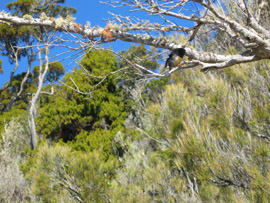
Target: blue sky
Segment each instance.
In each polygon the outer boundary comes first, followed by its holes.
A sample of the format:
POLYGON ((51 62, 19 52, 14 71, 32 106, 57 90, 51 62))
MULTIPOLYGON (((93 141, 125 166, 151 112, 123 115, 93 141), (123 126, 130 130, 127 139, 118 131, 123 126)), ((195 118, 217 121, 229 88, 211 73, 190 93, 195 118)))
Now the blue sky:
MULTIPOLYGON (((66 5, 73 7, 77 9, 77 14, 75 15, 77 23, 84 24, 88 21, 90 21, 92 26, 98 25, 102 27, 106 27, 106 23, 105 19, 112 17, 108 12, 111 12, 117 14, 121 14, 124 16, 135 16, 140 17, 146 19, 150 17, 141 12, 137 12, 135 13, 129 12, 128 8, 126 7, 115 8, 108 5, 100 4, 98 0, 66 0, 66 5)), ((9 79, 10 72, 14 65, 9 64, 8 60, 1 55, 0 58, 3 62, 4 74, 0 74, 0 87, 2 87, 5 82, 9 79)), ((105 45, 110 47, 114 50, 117 51, 129 48, 131 44, 126 42, 122 42, 119 40, 115 41, 105 45)), ((0 6, 0 10, 6 10, 6 4, 13 1, 11 0, 1 0, 0 6)), ((19 69, 17 73, 21 72, 24 65, 26 68, 26 63, 23 61, 21 61, 19 69)), ((154 20, 161 22, 159 18, 155 17, 154 20)), ((153 17, 150 18, 153 19, 153 17)), ((187 22, 182 22, 185 23, 187 22)))
MULTIPOLYGON (((121 13, 124 15, 128 13, 129 12, 125 9, 116 9, 110 6, 102 4, 100 4, 98 0, 66 0, 66 5, 73 7, 77 9, 77 14, 75 15, 77 23, 84 24, 88 21, 90 21, 92 26, 98 25, 102 27, 106 26, 106 22, 105 19, 109 19, 112 15, 108 14, 108 11, 117 13, 121 13)), ((14 65, 10 64, 7 59, 6 57, 0 56, 0 58, 3 62, 2 65, 4 70, 4 74, 0 74, 0 87, 2 87, 4 83, 6 83, 9 78, 10 73, 14 65)), ((106 46, 110 46, 112 48, 116 51, 129 48, 130 44, 118 41, 106 45, 106 46)), ((7 3, 12 2, 12 0, 0 0, 0 11, 4 10, 7 11, 6 6, 7 3)), ((17 73, 22 72, 20 71, 25 71, 25 67, 24 69, 23 66, 26 67, 26 61, 22 60, 18 69, 17 73)))

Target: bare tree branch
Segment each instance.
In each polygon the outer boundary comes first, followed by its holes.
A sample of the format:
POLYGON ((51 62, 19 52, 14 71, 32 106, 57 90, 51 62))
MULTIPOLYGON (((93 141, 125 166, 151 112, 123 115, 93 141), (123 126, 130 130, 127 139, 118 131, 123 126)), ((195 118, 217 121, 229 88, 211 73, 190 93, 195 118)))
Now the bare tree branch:
MULTIPOLYGON (((83 51, 88 50, 99 44, 106 43, 118 39, 127 42, 134 42, 170 50, 182 47, 186 48, 186 55, 192 61, 184 61, 181 67, 177 67, 162 73, 157 73, 147 69, 138 64, 134 64, 122 57, 128 64, 136 70, 137 75, 151 77, 163 77, 180 69, 193 68, 197 66, 201 66, 203 72, 230 67, 237 64, 258 61, 264 59, 270 59, 270 32, 264 25, 260 23, 260 18, 262 7, 268 4, 266 1, 255 2, 252 4, 244 0, 233 0, 227 1, 219 0, 216 2, 208 0, 181 0, 177 1, 147 0, 127 0, 123 1, 111 0, 107 0, 102 3, 117 7, 122 6, 128 7, 131 12, 142 11, 149 15, 149 20, 146 20, 134 17, 127 17, 117 14, 111 13, 112 17, 105 28, 97 27, 90 27, 90 25, 81 25, 71 20, 46 18, 33 18, 28 15, 21 17, 14 16, 3 12, 0 13, 0 22, 13 26, 41 26, 50 30, 47 34, 51 39, 50 46, 59 47, 64 47, 70 50, 58 54, 52 57, 62 57, 63 60, 73 58, 72 63, 84 56, 83 51), (188 42, 181 44, 169 39, 167 36, 171 31, 175 31, 185 33, 189 35, 189 41, 196 40, 204 29, 206 36, 208 31, 225 33, 228 39, 232 39, 240 43, 245 51, 243 53, 229 54, 225 55, 224 53, 199 51, 187 44, 188 42), (239 9, 239 13, 228 15, 229 10, 226 8, 230 2, 239 9), (177 23, 173 18, 179 20, 185 20, 191 22, 190 26, 184 26, 177 23), (151 16, 158 16, 164 23, 151 22, 151 16), (72 53, 72 51, 77 52, 71 56, 63 57, 66 54, 72 53), (54 38, 55 32, 62 33, 54 38), (63 35, 67 35, 69 37, 64 39, 63 35), (67 43, 72 41, 73 45, 67 43)), ((113 72, 104 76, 94 76, 88 73, 84 70, 86 75, 100 79, 99 85, 109 76, 128 69, 124 68, 113 72)), ((18 67, 18 60, 14 58, 16 64, 10 76, 10 82, 4 87, 0 89, 0 91, 10 86, 14 73, 18 67)), ((29 74, 30 66, 29 66, 19 92, 16 97, 20 96, 24 88, 24 84, 29 74)), ((91 92, 82 92, 73 80, 74 87, 65 85, 80 93, 91 95, 91 92)), ((29 45, 40 49, 42 45, 48 51, 48 44, 29 45)), ((45 75, 40 72, 39 81, 44 80, 45 75)), ((35 34, 37 40, 42 41, 41 35, 35 34)), ((209 39, 214 35, 208 34, 209 39)), ((14 51, 14 57, 18 56, 14 51)))
POLYGON ((37 114, 37 110, 36 108, 37 102, 43 86, 44 80, 45 82, 45 77, 48 71, 49 67, 49 50, 50 44, 49 42, 50 38, 46 33, 45 40, 43 42, 45 46, 45 50, 42 49, 38 46, 37 46, 39 58, 39 66, 38 85, 37 90, 35 94, 34 93, 30 102, 30 107, 29 112, 30 116, 29 121, 30 130, 31 138, 31 148, 34 150, 37 144, 37 138, 36 131, 35 118, 37 114), (43 61, 42 57, 43 53, 45 58, 43 63, 43 61))
MULTIPOLYGON (((218 69, 228 67, 239 63, 269 58, 270 54, 270 43, 259 35, 236 22, 228 18, 221 13, 218 13, 216 8, 211 4, 206 4, 205 2, 199 3, 211 11, 216 16, 216 20, 209 20, 205 17, 196 17, 192 16, 186 17, 181 14, 177 14, 167 10, 162 9, 152 2, 151 9, 158 8, 155 13, 162 15, 166 15, 198 22, 202 25, 205 24, 210 24, 217 25, 223 28, 225 31, 230 33, 231 29, 235 33, 239 33, 253 42, 253 46, 260 45, 260 50, 264 51, 258 52, 255 48, 253 57, 246 57, 239 55, 231 55, 225 56, 212 53, 202 53, 190 48, 186 48, 188 58, 197 60, 199 65, 203 65, 203 69, 217 67, 218 69)), ((140 24, 132 24, 130 19, 126 18, 129 23, 124 27, 120 29, 118 25, 110 26, 108 32, 111 32, 114 38, 129 42, 136 42, 149 45, 160 48, 171 49, 171 50, 182 46, 183 45, 178 45, 164 37, 156 37, 146 34, 131 34, 127 31, 134 30, 140 30, 149 31, 153 30, 158 31, 169 29, 171 27, 167 27, 155 29, 155 27, 149 28, 148 23, 144 25, 140 24)), ((10 16, 6 14, 0 14, 0 20, 3 20, 14 23, 18 25, 37 25, 49 27, 56 30, 65 30, 69 33, 79 33, 91 40, 102 37, 104 29, 96 27, 86 29, 83 27, 78 30, 77 31, 73 23, 65 24, 58 28, 53 21, 47 20, 33 19, 32 21, 14 16, 10 16)), ((153 13, 153 10, 144 7, 137 1, 136 6, 139 6, 140 8, 153 13)), ((124 23, 119 16, 115 16, 120 23, 124 23)), ((191 38, 193 38, 197 31, 195 29, 191 38)), ((240 38, 244 41, 246 40, 240 38)))
POLYGON ((12 82, 14 78, 14 74, 16 70, 17 70, 19 66, 18 57, 18 51, 19 51, 18 49, 15 51, 14 47, 11 46, 11 47, 13 50, 13 52, 14 56, 11 56, 10 54, 10 58, 12 58, 12 59, 15 63, 15 65, 10 74, 10 77, 8 83, 1 88, 0 89, 0 93, 4 90, 10 87, 12 82))

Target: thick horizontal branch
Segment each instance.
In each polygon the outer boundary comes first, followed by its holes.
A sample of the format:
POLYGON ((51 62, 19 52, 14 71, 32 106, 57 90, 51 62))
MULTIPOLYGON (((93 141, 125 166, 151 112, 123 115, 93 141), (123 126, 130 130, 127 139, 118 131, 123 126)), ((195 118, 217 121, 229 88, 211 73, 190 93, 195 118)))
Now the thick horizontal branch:
MULTIPOLYGON (((119 39, 128 42, 134 42, 161 48, 172 50, 183 46, 169 40, 165 37, 154 37, 148 34, 132 34, 125 31, 122 31, 117 28, 113 27, 99 28, 101 27, 92 27, 86 28, 86 26, 79 25, 74 22, 68 23, 64 23, 61 25, 56 25, 55 21, 51 20, 31 19, 30 20, 14 16, 7 14, 0 14, 0 20, 22 26, 24 25, 43 26, 48 27, 54 30, 62 31, 66 31, 69 33, 78 33, 82 35, 90 40, 94 40, 95 38, 99 38, 110 41, 112 37, 114 40, 119 39), (107 38, 108 35, 111 38, 107 38)), ((211 53, 199 52, 191 48, 186 47, 186 55, 191 59, 195 60, 207 70, 212 69, 216 69, 228 67, 236 64, 248 62, 255 61, 262 59, 269 59, 268 54, 263 57, 256 56, 254 55, 250 56, 234 55, 222 55, 211 53)), ((268 42, 264 44, 270 43, 268 42)))
POLYGON ((234 56, 229 56, 228 60, 223 62, 215 63, 206 63, 199 61, 198 60, 198 64, 202 65, 203 68, 202 69, 203 72, 208 72, 210 70, 214 70, 221 69, 235 65, 243 63, 251 62, 260 60, 262 59, 255 56, 249 56, 249 57, 238 55, 232 55, 234 56))

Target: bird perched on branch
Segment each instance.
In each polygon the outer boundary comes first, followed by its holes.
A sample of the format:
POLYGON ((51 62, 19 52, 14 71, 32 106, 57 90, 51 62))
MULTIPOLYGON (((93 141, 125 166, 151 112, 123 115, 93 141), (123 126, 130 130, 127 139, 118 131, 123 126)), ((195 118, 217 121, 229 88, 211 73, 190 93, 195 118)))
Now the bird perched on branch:
POLYGON ((177 66, 179 67, 181 62, 183 58, 186 53, 186 50, 183 48, 177 48, 173 50, 172 51, 169 55, 168 59, 167 59, 165 64, 165 68, 169 67, 169 69, 170 69, 177 66))

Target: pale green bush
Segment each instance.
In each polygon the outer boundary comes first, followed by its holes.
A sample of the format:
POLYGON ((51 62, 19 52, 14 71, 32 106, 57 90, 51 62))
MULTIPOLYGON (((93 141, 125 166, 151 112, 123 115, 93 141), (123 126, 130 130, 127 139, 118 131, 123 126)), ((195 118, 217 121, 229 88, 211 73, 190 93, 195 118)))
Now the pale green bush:
POLYGON ((15 118, 7 124, 4 132, 2 132, 2 141, 0 145, 1 149, 0 150, 0 202, 9 202, 16 203, 16 202, 20 203, 29 200, 30 193, 28 193, 28 184, 22 173, 19 168, 21 162, 25 160, 24 154, 29 142, 29 132, 27 126, 23 120, 19 118, 15 118))

